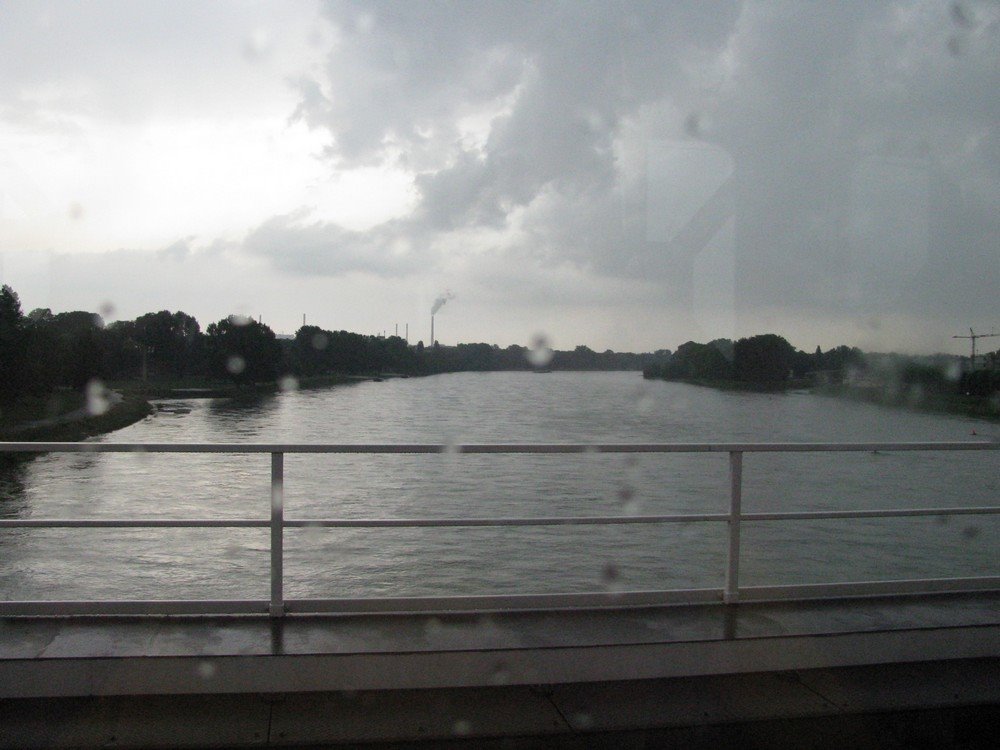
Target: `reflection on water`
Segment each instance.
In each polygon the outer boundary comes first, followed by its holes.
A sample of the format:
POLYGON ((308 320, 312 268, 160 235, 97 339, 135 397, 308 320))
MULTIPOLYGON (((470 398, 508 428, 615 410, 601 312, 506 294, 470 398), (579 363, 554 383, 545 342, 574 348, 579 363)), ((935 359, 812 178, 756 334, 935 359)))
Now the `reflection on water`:
MULTIPOLYGON (((0 460, 0 518, 19 518, 24 516, 28 508, 26 488, 27 462, 20 458, 9 459, 5 457, 0 460)), ((2 544, 2 537, 0 537, 0 544, 2 544)))
MULTIPOLYGON (((177 401, 143 421, 103 439, 130 442, 345 442, 350 443, 911 441, 998 438, 998 426, 966 419, 910 413, 798 394, 752 394, 724 392, 673 383, 643 381, 635 373, 470 373, 282 393, 253 401, 177 401)), ((286 531, 286 590, 289 596, 332 596, 540 592, 721 586, 726 544, 724 523, 663 525, 429 529, 298 529, 286 531)), ((621 515, 725 511, 729 498, 726 454, 610 455, 445 455, 288 455, 285 460, 287 518, 470 517, 621 515)), ((20 530, 0 532, 0 596, 7 598, 189 598, 266 596, 268 538, 265 530, 20 530)), ((141 454, 45 455, 0 478, 0 512, 7 517, 267 518, 269 510, 269 455, 141 454)), ((994 573, 997 521, 991 516, 953 518, 749 523, 745 532, 744 582, 751 584, 994 573)), ((1000 493, 1000 453, 961 453, 747 454, 744 463, 744 510, 996 505, 1000 493)))

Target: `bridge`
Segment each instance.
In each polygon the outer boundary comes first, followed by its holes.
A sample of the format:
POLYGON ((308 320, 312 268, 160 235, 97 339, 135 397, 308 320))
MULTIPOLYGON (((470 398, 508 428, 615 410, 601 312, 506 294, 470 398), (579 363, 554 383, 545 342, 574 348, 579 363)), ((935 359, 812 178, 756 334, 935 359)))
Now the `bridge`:
POLYGON ((255 746, 366 741, 563 737, 627 731, 683 732, 697 726, 730 727, 769 721, 809 734, 818 723, 872 714, 913 728, 915 709, 939 729, 944 715, 952 732, 995 717, 1000 695, 997 645, 1000 641, 1000 581, 995 566, 976 576, 752 586, 740 583, 744 523, 834 519, 995 516, 1000 506, 874 508, 812 511, 747 512, 742 508, 743 463, 757 453, 996 451, 997 442, 974 441, 953 443, 382 445, 0 443, 0 452, 264 453, 270 455, 270 515, 266 518, 0 518, 0 533, 19 528, 256 528, 269 529, 269 598, 260 600, 2 601, 0 614, 0 746, 202 745, 255 746), (291 528, 416 528, 675 523, 724 524, 728 532, 724 584, 718 588, 503 595, 297 599, 284 595, 284 530, 291 528), (379 518, 287 518, 284 506, 284 457, 301 453, 444 453, 728 453, 729 501, 726 513, 551 517, 379 518), (205 720, 195 725, 186 719, 195 708, 205 720))

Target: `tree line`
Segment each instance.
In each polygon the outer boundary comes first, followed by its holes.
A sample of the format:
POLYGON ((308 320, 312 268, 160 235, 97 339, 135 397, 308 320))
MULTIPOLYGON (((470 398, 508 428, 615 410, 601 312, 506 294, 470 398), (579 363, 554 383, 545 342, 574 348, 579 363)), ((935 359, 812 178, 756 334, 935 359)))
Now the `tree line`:
MULTIPOLYGON (((383 373, 413 375, 472 370, 522 370, 534 368, 527 347, 513 346, 505 348, 483 343, 425 347, 422 342, 412 346, 398 336, 383 337, 328 330, 312 325, 301 327, 291 339, 279 338, 267 325, 249 318, 230 316, 208 325, 204 332, 196 319, 187 313, 164 310, 106 324, 100 315, 83 311, 55 313, 44 307, 23 313, 18 295, 9 285, 0 288, 0 398, 9 399, 27 393, 44 394, 58 388, 81 389, 94 379, 112 383, 139 381, 167 382, 200 379, 229 381, 241 386, 272 382, 283 376, 372 375, 383 373)), ((654 355, 593 351, 582 345, 572 351, 552 351, 548 369, 639 370, 654 360, 654 355)))
POLYGON ((944 355, 921 357, 893 354, 866 354, 856 347, 840 346, 824 351, 819 346, 811 353, 797 349, 781 336, 769 333, 736 340, 718 339, 706 343, 686 342, 671 354, 645 367, 643 377, 710 383, 726 383, 762 387, 781 387, 793 382, 811 385, 833 385, 867 383, 867 387, 890 391, 904 399, 913 396, 954 395, 987 398, 1000 392, 1000 359, 997 352, 987 353, 963 368, 961 358, 944 355))
POLYGON ((670 380, 719 381, 759 385, 776 385, 809 377, 827 382, 840 382, 849 371, 864 371, 866 364, 864 354, 855 347, 840 346, 823 353, 819 346, 812 354, 796 349, 780 335, 769 333, 735 340, 717 339, 705 344, 692 341, 684 343, 670 356, 645 368, 644 376, 648 378, 662 378, 670 380))

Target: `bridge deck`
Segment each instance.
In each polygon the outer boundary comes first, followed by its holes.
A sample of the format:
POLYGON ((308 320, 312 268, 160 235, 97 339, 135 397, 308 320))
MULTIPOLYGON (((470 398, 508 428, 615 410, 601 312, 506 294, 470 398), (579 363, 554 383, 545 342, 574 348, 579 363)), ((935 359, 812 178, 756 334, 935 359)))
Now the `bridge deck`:
POLYGON ((111 737, 145 737, 137 746, 156 745, 150 731, 159 731, 164 745, 252 745, 504 735, 538 735, 832 715, 853 712, 1000 705, 1000 591, 965 594, 771 603, 715 604, 604 610, 475 614, 184 618, 9 618, 0 621, 0 747, 25 746, 26 737, 46 738, 38 746, 102 745, 111 737), (227 739, 208 741, 206 733, 213 725, 227 739), (205 718, 209 728, 190 722, 192 711, 205 718))

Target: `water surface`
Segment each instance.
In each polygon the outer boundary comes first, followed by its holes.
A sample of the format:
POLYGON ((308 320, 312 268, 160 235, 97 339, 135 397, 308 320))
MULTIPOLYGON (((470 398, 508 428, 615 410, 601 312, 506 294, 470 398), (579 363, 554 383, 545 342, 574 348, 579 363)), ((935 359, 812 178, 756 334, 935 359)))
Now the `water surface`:
MULTIPOLYGON (((118 442, 309 442, 379 443, 945 441, 1000 439, 998 425, 965 418, 912 413, 798 393, 770 394, 727 392, 675 383, 643 381, 637 373, 560 373, 465 373, 283 393, 252 402, 217 400, 170 401, 146 420, 100 439, 118 442)), ((306 529, 286 531, 286 593, 289 597, 546 592, 722 586, 727 527, 717 523, 612 526, 430 529, 306 529)), ((728 507, 728 460, 726 454, 590 455, 289 455, 285 461, 287 518, 491 517, 722 512, 728 507)), ((21 529, 0 531, 0 596, 7 598, 266 598, 269 536, 267 530, 72 530, 21 529)), ((68 518, 267 518, 269 513, 269 456, 188 454, 51 454, 0 478, 0 513, 5 517, 68 518)), ((745 524, 743 583, 756 584, 996 574, 996 520, 990 516, 893 520, 788 522, 745 524)), ((1000 504, 1000 453, 865 453, 850 454, 747 454, 744 469, 744 510, 925 507, 1000 504)))

